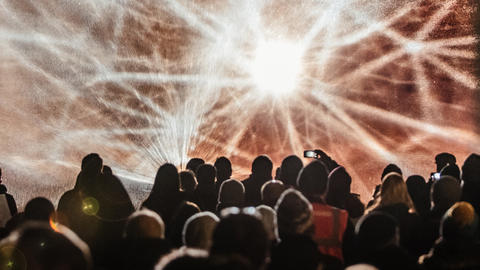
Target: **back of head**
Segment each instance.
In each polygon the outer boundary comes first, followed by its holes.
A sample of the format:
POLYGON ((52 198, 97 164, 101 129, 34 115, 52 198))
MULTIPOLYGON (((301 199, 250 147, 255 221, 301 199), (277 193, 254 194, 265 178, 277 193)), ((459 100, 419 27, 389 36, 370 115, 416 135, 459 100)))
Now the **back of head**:
POLYGON ((230 179, 225 181, 221 184, 219 192, 218 201, 220 203, 225 203, 231 206, 242 207, 244 203, 244 201, 245 189, 243 185, 240 181, 232 179, 230 179))
POLYGON ((158 170, 155 179, 154 185, 152 189, 152 193, 167 194, 176 194, 180 189, 180 181, 178 171, 176 167, 173 164, 167 163, 161 166, 158 170))
POLYGON ((56 226, 56 231, 52 230, 46 223, 27 223, 22 227, 15 231, 6 239, 0 245, 0 262, 2 266, 6 266, 10 269, 30 269, 47 270, 52 269, 81 270, 92 269, 91 258, 88 246, 69 229, 60 225, 56 226))
POLYGON ((55 210, 53 205, 51 201, 43 197, 36 197, 28 202, 25 207, 24 214, 25 218, 28 220, 41 221, 45 222, 49 222, 51 217, 55 210))
POLYGON ((296 186, 297 185, 297 181, 298 175, 300 171, 303 167, 303 163, 302 161, 298 156, 294 155, 290 155, 283 160, 281 164, 280 171, 280 179, 284 184, 292 186, 296 186))
POLYGON ((385 176, 390 173, 394 172, 400 174, 398 175, 403 175, 402 172, 402 170, 395 164, 388 164, 384 169, 381 176, 381 180, 383 181, 385 176))
POLYGON ((229 159, 223 156, 218 158, 217 158, 214 164, 214 166, 216 169, 216 174, 218 181, 224 181, 231 178, 232 172, 232 167, 231 163, 229 159))
POLYGON ((169 224, 167 224, 168 227, 167 236, 173 245, 177 247, 181 246, 183 244, 182 239, 182 235, 184 226, 186 221, 192 216, 200 212, 200 208, 194 203, 189 201, 184 201, 179 205, 175 211, 169 224))
POLYGON ((454 164, 456 163, 456 159, 454 155, 446 152, 444 152, 439 154, 438 153, 435 157, 436 167, 436 172, 440 172, 446 165, 450 164, 454 164))
POLYGON ((196 269, 201 270, 209 270, 208 259, 208 253, 204 251, 196 249, 191 249, 187 248, 185 249, 178 249, 173 251, 162 258, 156 266, 154 270, 192 270, 196 269))
POLYGON ((455 164, 448 164, 440 171, 440 175, 443 176, 450 176, 457 179, 458 180, 460 180, 460 171, 459 167, 455 164))
POLYGON ((196 172, 197 179, 199 186, 209 186, 213 187, 214 183, 215 183, 216 171, 215 167, 209 164, 201 164, 197 169, 197 174, 196 172))
POLYGON ((271 259, 271 269, 277 269, 294 270, 299 269, 306 270, 311 269, 309 270, 324 269, 319 267, 322 256, 318 249, 317 245, 310 237, 303 235, 296 235, 287 238, 281 241, 278 246, 273 249, 271 259))
POLYGON ((100 156, 96 153, 92 153, 85 156, 82 160, 81 169, 83 173, 89 176, 93 176, 98 175, 102 172, 103 165, 103 161, 100 156))
POLYGON ((422 176, 418 175, 412 175, 407 178, 406 183, 408 191, 413 200, 413 198, 416 198, 425 195, 427 186, 425 179, 422 176))
POLYGON ((252 175, 253 175, 260 178, 270 179, 272 178, 272 174, 273 164, 271 160, 268 156, 264 155, 259 155, 261 156, 256 157, 252 163, 252 175))
POLYGON ((464 242, 468 242, 475 241, 477 235, 478 229, 478 217, 472 205, 467 202, 457 202, 446 212, 442 220, 440 231, 441 237, 447 241, 464 242))
POLYGON ((132 214, 127 220, 124 231, 124 238, 135 241, 141 239, 163 239, 165 235, 165 225, 163 221, 159 215, 153 211, 146 209, 142 209, 132 214))
POLYGON ((357 224, 355 228, 355 237, 358 250, 364 252, 368 252, 378 250, 388 245, 394 244, 398 244, 399 230, 399 226, 397 220, 389 214, 379 211, 375 211, 362 217, 357 224))
POLYGON ((193 158, 189 160, 186 166, 186 170, 187 169, 195 173, 196 175, 196 172, 199 166, 205 163, 205 161, 203 159, 199 158, 193 158))
POLYGON ((270 180, 263 184, 261 188, 261 195, 263 204, 264 204, 271 207, 275 207, 275 205, 278 199, 281 195, 286 189, 286 186, 281 182, 277 180, 270 180))
POLYGON ((185 192, 190 193, 194 191, 197 185, 197 181, 193 172, 189 170, 185 171, 183 171, 179 173, 181 187, 185 192))
POLYGON ((471 154, 465 161, 462 167, 462 179, 467 182, 473 182, 480 183, 480 155, 476 154, 471 154))
POLYGON ((393 172, 386 175, 383 180, 380 191, 380 197, 379 206, 387 206, 397 204, 402 204, 406 205, 409 209, 413 210, 414 206, 408 191, 406 184, 403 180, 402 176, 397 173, 393 172))
POLYGON ((184 245, 191 248, 195 248, 202 249, 207 251, 210 249, 212 242, 212 238, 213 232, 215 228, 219 221, 218 217, 212 213, 208 212, 200 212, 190 217, 186 222, 183 228, 182 239, 184 245))
POLYGON ((268 239, 272 242, 276 240, 277 227, 276 226, 276 219, 277 219, 275 210, 274 210, 270 207, 265 205, 261 205, 256 207, 256 211, 259 213, 263 224, 264 224, 268 237, 268 239))
POLYGON ((309 235, 313 233, 312 206, 308 200, 299 192, 293 189, 287 189, 281 196, 277 202, 275 209, 277 216, 277 222, 278 232, 280 239, 290 235, 303 234, 309 235))
POLYGON ((328 170, 322 162, 318 160, 315 160, 311 162, 300 171, 297 181, 298 189, 308 198, 312 201, 321 200, 320 196, 321 198, 326 191, 328 180, 328 170))
POLYGON ((232 254, 236 254, 244 257, 247 259, 258 269, 265 263, 268 249, 268 238, 263 224, 258 218, 250 214, 240 213, 234 214, 232 213, 221 219, 214 232, 213 237, 213 244, 210 253, 214 256, 223 256, 232 254))
POLYGON ((435 181, 432 187, 431 192, 431 196, 432 202, 435 208, 446 209, 450 208, 453 204, 460 200, 461 196, 461 189, 460 185, 456 179, 452 177, 448 176, 442 176, 439 180, 435 181))
POLYGON ((346 172, 345 167, 339 166, 330 173, 328 177, 328 185, 326 197, 326 202, 331 205, 340 208, 345 209, 346 205, 346 200, 350 193, 351 179, 350 175, 346 172))

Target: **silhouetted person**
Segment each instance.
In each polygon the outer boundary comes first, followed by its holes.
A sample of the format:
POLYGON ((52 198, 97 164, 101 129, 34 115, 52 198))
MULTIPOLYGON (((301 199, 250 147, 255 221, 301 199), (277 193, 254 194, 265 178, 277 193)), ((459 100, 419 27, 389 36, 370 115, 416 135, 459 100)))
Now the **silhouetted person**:
POLYGON ((310 270, 325 269, 322 259, 322 255, 318 250, 315 242, 310 237, 303 235, 293 235, 281 241, 279 245, 273 248, 271 258, 271 262, 267 270, 295 270, 299 269, 306 270, 310 270))
POLYGON ((55 211, 54 206, 51 201, 46 198, 42 197, 36 197, 28 202, 25 207, 24 216, 26 220, 35 221, 40 221, 48 223, 52 217, 54 219, 53 215, 55 211))
POLYGON ((217 178, 216 185, 216 191, 218 195, 218 193, 220 189, 221 184, 225 181, 231 178, 232 174, 232 165, 229 159, 223 156, 218 158, 217 158, 214 164, 214 166, 216 170, 216 180, 217 178))
POLYGON ((417 269, 418 267, 415 258, 410 255, 399 245, 400 239, 400 229, 397 220, 389 214, 381 212, 373 212, 366 215, 360 219, 355 229, 356 263, 366 263, 374 266, 381 270, 410 269, 417 269))
POLYGON ((412 175, 407 178, 406 183, 409 194, 414 204, 416 210, 419 215, 423 217, 427 214, 430 209, 430 198, 429 193, 428 186, 425 180, 422 176, 418 175, 412 175))
POLYGON ((183 191, 185 195, 185 199, 188 201, 192 201, 194 198, 193 194, 197 186, 197 181, 193 172, 189 170, 185 171, 180 172, 179 176, 180 178, 181 188, 183 191))
POLYGON ((195 248, 204 250, 209 251, 212 244, 212 240, 213 232, 215 228, 219 221, 219 218, 211 212, 201 212, 192 216, 186 221, 184 226, 182 235, 183 243, 186 247, 191 248, 195 248))
POLYGON ((147 209, 143 209, 134 213, 129 217, 125 227, 123 236, 124 240, 122 251, 119 255, 123 257, 116 259, 120 264, 114 269, 125 269, 152 270, 162 256, 170 252, 171 248, 169 243, 165 239, 165 226, 163 221, 157 213, 147 209))
MULTIPOLYGON (((383 182, 385 176, 390 173, 394 172, 400 174, 398 175, 403 175, 402 172, 402 170, 395 164, 391 163, 386 166, 382 172, 380 180, 383 182)), ((381 184, 376 186, 374 191, 373 198, 372 200, 368 202, 367 207, 370 207, 374 202, 374 201, 378 196, 380 191, 381 185, 381 184)))
POLYGON ((256 210, 260 215, 262 223, 263 223, 267 233, 269 241, 273 244, 277 243, 277 228, 276 224, 277 222, 277 218, 275 210, 268 206, 264 205, 260 205, 255 208, 256 210))
POLYGON ((218 198, 218 203, 216 207, 216 212, 219 213, 222 209, 230 207, 238 207, 240 208, 244 206, 245 200, 245 188, 241 182, 233 179, 225 180, 220 187, 218 198))
POLYGON ((440 175, 443 176, 450 176, 458 180, 459 182, 461 179, 461 173, 459 168, 458 165, 454 164, 448 164, 440 171, 440 175))
POLYGON ((350 241, 353 231, 352 225, 349 223, 347 211, 330 206, 326 204, 324 199, 327 188, 328 176, 328 171, 322 161, 314 160, 302 169, 299 174, 297 181, 299 189, 309 200, 312 204, 315 230, 314 240, 323 254, 333 256, 343 261, 344 235, 347 236, 345 240, 350 241))
POLYGON ((3 184, 2 179, 2 170, 0 167, 0 222, 0 227, 3 227, 9 219, 17 214, 17 208, 16 203, 13 196, 7 192, 7 187, 3 184))
POLYGON ((480 269, 480 247, 478 241, 478 216, 475 212, 473 207, 467 202, 458 202, 450 208, 442 219, 442 224, 440 228, 440 237, 430 252, 430 253, 420 258, 420 263, 422 263, 425 269, 430 270, 430 269, 441 270, 480 269))
POLYGON ((222 218, 216 227, 213 236, 213 243, 210 251, 211 257, 222 257, 236 255, 236 254, 248 259, 255 269, 260 269, 265 265, 269 246, 268 238, 263 223, 255 216, 242 213, 233 213, 222 218))
POLYGON ((113 175, 113 171, 112 171, 111 167, 104 165, 102 171, 103 174, 106 175, 113 175))
POLYGON ((192 216, 200 212, 200 208, 194 203, 186 201, 183 201, 176 210, 167 228, 167 238, 169 239, 173 246, 177 248, 183 245, 182 237, 183 229, 186 221, 192 216))
POLYGON ((33 269, 44 270, 51 269, 74 270, 87 270, 92 269, 92 263, 90 253, 86 244, 71 231, 67 228, 61 225, 57 225, 54 231, 48 224, 31 222, 24 225, 19 229, 14 231, 8 238, 0 243, 0 264, 3 269, 33 269))
POLYGON ((475 209, 478 215, 480 212, 480 155, 476 154, 471 154, 465 161, 462 167, 462 178, 463 182, 462 193, 462 200, 470 203, 475 209))
POLYGON ((143 203, 142 206, 154 211, 160 215, 167 226, 170 224, 174 212, 184 199, 184 194, 180 190, 180 181, 177 169, 174 165, 167 163, 158 168, 153 187, 149 196, 143 203))
POLYGON ((449 153, 443 152, 444 153, 437 154, 435 157, 436 168, 436 172, 441 172, 441 171, 446 165, 451 164, 453 165, 456 164, 456 160, 455 156, 449 153))
POLYGON ((252 164, 252 168, 251 175, 245 180, 243 182, 246 191, 245 196, 246 205, 253 206, 258 206, 261 202, 261 188, 264 183, 272 179, 272 172, 273 164, 269 157, 265 155, 256 157, 252 164))
POLYGON ((274 208, 278 199, 283 192, 288 188, 283 183, 283 182, 276 180, 270 180, 263 184, 261 188, 261 194, 262 202, 263 204, 268 206, 274 208))
POLYGON ((182 249, 175 250, 163 257, 154 269, 158 270, 208 270, 212 269, 209 264, 208 253, 202 250, 186 248, 182 249))
POLYGON ((277 214, 277 227, 280 240, 287 238, 292 235, 306 235, 312 238, 315 232, 315 227, 313 223, 313 209, 310 203, 300 192, 293 189, 287 189, 279 198, 275 207, 275 210, 277 214))
POLYGON ((215 188, 215 182, 216 172, 215 167, 209 164, 203 164, 198 167, 196 176, 197 178, 198 184, 194 193, 194 197, 193 202, 199 206, 202 211, 206 211, 215 212, 217 203, 217 194, 215 188))
POLYGON ((186 169, 192 171, 195 175, 197 172, 197 170, 200 165, 205 164, 205 161, 203 159, 199 158, 193 158, 189 160, 186 166, 186 169))
POLYGON ((278 179, 284 183, 286 185, 290 187, 296 187, 296 181, 298 177, 298 174, 303 167, 303 163, 302 161, 298 156, 294 155, 291 155, 287 157, 282 161, 279 173, 278 179))

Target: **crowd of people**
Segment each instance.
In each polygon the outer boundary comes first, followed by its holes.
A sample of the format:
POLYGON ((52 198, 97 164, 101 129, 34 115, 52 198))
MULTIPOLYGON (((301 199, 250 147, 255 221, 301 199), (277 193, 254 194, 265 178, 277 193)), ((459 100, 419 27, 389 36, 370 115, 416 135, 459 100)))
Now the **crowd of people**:
POLYGON ((352 181, 347 169, 318 149, 318 157, 307 164, 294 154, 285 158, 273 177, 273 163, 267 155, 261 155, 253 160, 250 176, 242 181, 232 179, 232 164, 227 157, 219 157, 212 165, 199 158, 190 159, 185 170, 179 172, 176 166, 168 163, 161 165, 157 172, 151 191, 139 209, 135 209, 124 186, 98 154, 84 156, 74 188, 62 194, 56 210, 50 199, 41 197, 33 198, 26 204, 23 212, 18 212, 14 198, 0 182, 0 220, 3 227, 0 231, 0 269, 80 270, 93 269, 232 269, 236 270, 319 269, 480 269, 479 221, 480 201, 480 154, 471 154, 459 168, 454 154, 440 153, 435 158, 437 169, 427 179, 419 175, 403 176, 401 168, 394 164, 388 164, 383 171, 370 201, 366 205, 350 189, 352 181))

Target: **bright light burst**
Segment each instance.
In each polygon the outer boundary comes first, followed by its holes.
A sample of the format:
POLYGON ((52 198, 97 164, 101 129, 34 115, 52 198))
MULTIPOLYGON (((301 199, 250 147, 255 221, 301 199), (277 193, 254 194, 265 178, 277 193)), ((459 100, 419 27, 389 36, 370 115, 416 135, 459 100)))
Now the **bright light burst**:
MULTIPOLYGON (((0 79, 1 163, 17 175, 36 174, 29 179, 70 180, 82 156, 90 152, 99 152, 118 174, 132 180, 151 181, 158 164, 168 161, 181 166, 191 157, 200 156, 211 162, 219 155, 230 156, 238 175, 248 174, 251 160, 258 154, 268 153, 277 164, 289 153, 301 154, 306 148, 322 148, 346 166, 355 179, 353 189, 365 197, 377 180, 380 168, 390 162, 397 162, 406 172, 427 174, 433 167, 433 155, 441 151, 455 152, 460 160, 471 151, 480 151, 479 137, 474 131, 474 96, 478 83, 473 75, 476 41, 470 20, 475 10, 469 0, 437 0, 249 1, 195 1, 185 0, 139 1, 121 0, 48 1, 0 0, 0 79), (68 171, 67 176, 59 175, 58 171, 68 171)), ((22 179, 19 175, 16 189, 21 193, 22 179)))

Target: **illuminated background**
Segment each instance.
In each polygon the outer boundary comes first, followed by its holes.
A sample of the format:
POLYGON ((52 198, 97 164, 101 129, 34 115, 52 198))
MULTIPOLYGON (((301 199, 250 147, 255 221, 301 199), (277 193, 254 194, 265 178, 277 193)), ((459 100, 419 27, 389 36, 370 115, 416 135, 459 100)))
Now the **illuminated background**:
POLYGON ((353 189, 367 199, 384 166, 391 162, 399 164, 407 174, 418 173, 427 176, 434 168, 434 154, 444 151, 454 152, 461 163, 470 152, 480 152, 480 139, 475 130, 475 100, 477 81, 474 74, 476 40, 471 20, 475 12, 474 1, 460 0, 431 1, 409 0, 262 1, 212 0, 155 1, 111 0, 58 1, 44 0, 0 0, 0 164, 3 168, 7 185, 20 202, 35 195, 46 195, 54 200, 73 184, 82 157, 89 152, 98 152, 132 190, 138 182, 151 182, 158 166, 167 161, 183 167, 190 157, 201 157, 210 162, 222 154, 232 159, 236 178, 248 176, 251 161, 259 154, 269 154, 277 167, 284 157, 292 153, 301 155, 304 149, 321 148, 344 165, 354 178, 353 189))

